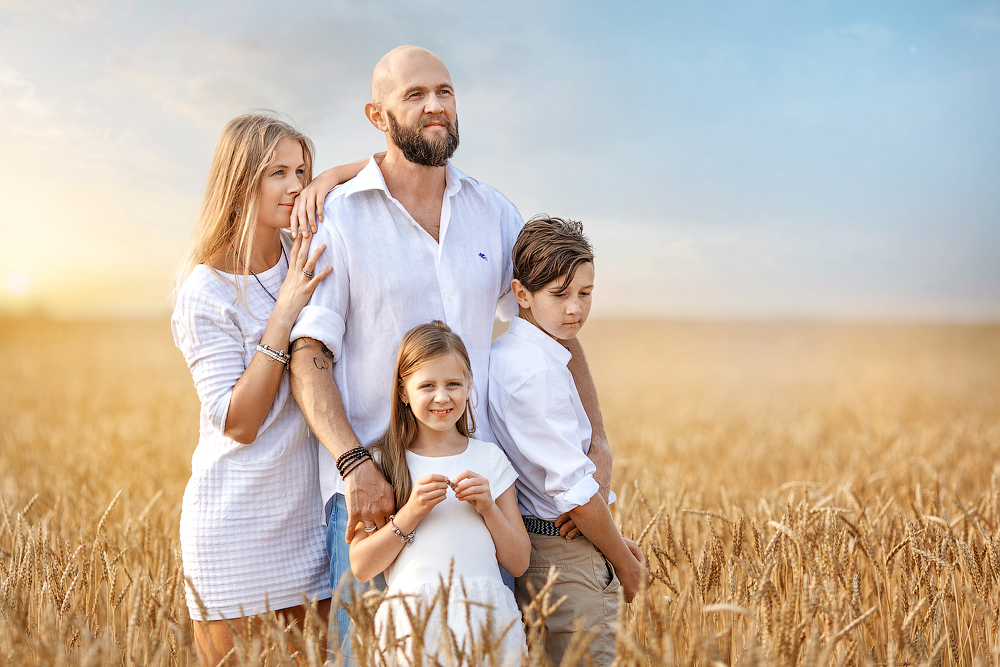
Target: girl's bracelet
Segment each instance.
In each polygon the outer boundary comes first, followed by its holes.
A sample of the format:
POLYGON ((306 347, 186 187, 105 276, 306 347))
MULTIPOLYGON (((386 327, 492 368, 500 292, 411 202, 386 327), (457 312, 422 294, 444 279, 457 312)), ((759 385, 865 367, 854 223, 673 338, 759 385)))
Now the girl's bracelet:
POLYGON ((393 532, 402 543, 403 543, 404 547, 412 545, 414 540, 415 530, 407 535, 398 529, 394 523, 394 515, 390 515, 389 521, 393 532))
POLYGON ((261 343, 256 346, 256 350, 273 360, 283 364, 287 370, 290 366, 290 361, 291 357, 288 353, 272 348, 265 344, 261 343))

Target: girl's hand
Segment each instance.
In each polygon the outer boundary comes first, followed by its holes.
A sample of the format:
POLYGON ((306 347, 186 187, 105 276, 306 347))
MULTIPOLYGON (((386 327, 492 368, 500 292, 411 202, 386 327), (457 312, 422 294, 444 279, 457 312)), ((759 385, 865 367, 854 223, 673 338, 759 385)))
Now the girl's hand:
POLYGON ((495 505, 490 489, 488 480, 477 473, 466 470, 455 477, 455 494, 458 499, 471 503, 482 516, 495 505))
POLYGON ((438 474, 429 474, 415 481, 409 500, 406 505, 411 507, 419 520, 427 516, 434 507, 445 499, 448 486, 446 476, 438 474))
POLYGON ((332 273, 332 267, 327 267, 310 278, 303 271, 313 273, 320 256, 325 249, 325 244, 320 245, 310 257, 309 252, 311 238, 300 234, 294 241, 288 258, 289 264, 288 272, 281 286, 276 300, 275 311, 281 311, 294 321, 303 307, 309 300, 320 281, 332 273))

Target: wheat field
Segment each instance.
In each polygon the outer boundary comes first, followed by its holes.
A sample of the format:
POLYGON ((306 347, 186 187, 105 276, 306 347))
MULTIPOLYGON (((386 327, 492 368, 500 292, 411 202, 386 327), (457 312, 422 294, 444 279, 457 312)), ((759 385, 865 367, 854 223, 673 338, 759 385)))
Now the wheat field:
MULTIPOLYGON (((615 454, 613 511, 624 534, 640 541, 651 571, 650 585, 619 619, 619 665, 999 665, 1000 654, 1000 327, 794 323, 677 323, 596 321, 582 333, 615 454)), ((0 322, 0 602, 0 665, 195 665, 177 537, 181 498, 197 436, 197 398, 165 321, 77 323, 21 320, 0 322)), ((239 642, 231 661, 255 665, 320 664, 325 658, 315 618, 288 630, 268 619, 262 638, 239 642)), ((363 665, 379 661, 368 634, 379 594, 371 593, 353 602, 363 665)), ((527 618, 531 637, 553 601, 540 596, 527 618)), ((493 665, 488 645, 455 657, 472 665, 493 665)), ((542 665, 543 657, 534 650, 527 664, 542 665)))

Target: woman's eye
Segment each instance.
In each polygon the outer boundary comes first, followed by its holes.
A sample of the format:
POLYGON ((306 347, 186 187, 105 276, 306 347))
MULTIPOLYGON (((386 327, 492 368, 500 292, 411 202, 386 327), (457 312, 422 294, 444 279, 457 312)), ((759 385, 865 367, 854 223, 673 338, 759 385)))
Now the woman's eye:
POLYGON ((272 174, 272 176, 280 176, 284 174, 284 171, 279 169, 272 174))
POLYGON ((297 175, 302 175, 305 173, 304 169, 297 169, 296 172, 297 175))

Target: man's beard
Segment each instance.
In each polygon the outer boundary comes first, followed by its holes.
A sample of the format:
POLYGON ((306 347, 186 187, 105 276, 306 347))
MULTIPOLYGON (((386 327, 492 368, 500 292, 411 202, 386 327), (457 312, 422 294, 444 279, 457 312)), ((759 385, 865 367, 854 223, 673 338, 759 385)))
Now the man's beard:
POLYGON ((453 122, 443 116, 429 119, 428 122, 443 122, 447 131, 447 136, 433 141, 428 140, 421 135, 420 131, 423 125, 416 128, 400 125, 391 112, 386 111, 386 115, 390 139, 401 151, 407 160, 418 165, 433 167, 443 167, 454 153, 459 144, 458 116, 453 122))

